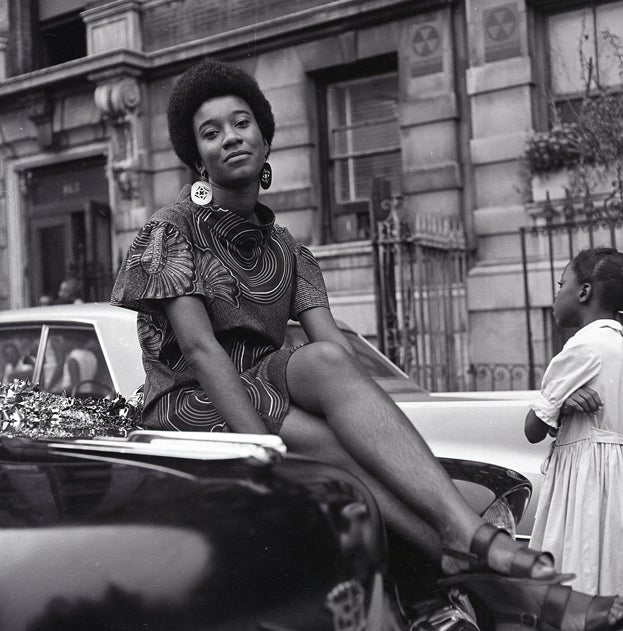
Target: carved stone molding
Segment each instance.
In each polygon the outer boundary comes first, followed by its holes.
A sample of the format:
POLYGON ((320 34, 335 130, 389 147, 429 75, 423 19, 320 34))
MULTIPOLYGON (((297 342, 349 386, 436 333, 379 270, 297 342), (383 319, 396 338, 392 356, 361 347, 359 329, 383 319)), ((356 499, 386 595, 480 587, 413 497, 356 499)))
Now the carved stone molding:
POLYGON ((140 160, 140 149, 142 145, 139 120, 141 96, 140 87, 135 78, 126 76, 101 83, 95 88, 94 99, 96 104, 109 131, 111 143, 111 153, 109 163, 110 170, 116 185, 116 189, 121 199, 126 200, 141 199, 142 171, 140 160))
POLYGON ((26 104, 26 110, 29 117, 36 127, 37 141, 40 147, 46 149, 54 146, 55 138, 53 128, 53 123, 54 105, 52 101, 46 93, 42 92, 41 93, 33 94, 28 97, 26 104))
POLYGON ((137 109, 140 103, 140 89, 137 80, 130 77, 126 77, 115 81, 112 81, 98 85, 95 90, 94 97, 96 105, 103 115, 115 119, 124 118, 137 109))

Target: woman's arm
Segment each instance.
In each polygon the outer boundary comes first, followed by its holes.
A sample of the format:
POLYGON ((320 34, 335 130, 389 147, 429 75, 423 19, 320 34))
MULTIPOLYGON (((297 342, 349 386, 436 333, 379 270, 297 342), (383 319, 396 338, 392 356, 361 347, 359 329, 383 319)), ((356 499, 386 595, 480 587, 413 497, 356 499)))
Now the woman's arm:
POLYGON ((263 434, 269 433, 254 407, 230 358, 216 339, 209 317, 201 299, 196 296, 184 296, 164 301, 164 309, 175 334, 181 351, 194 372, 199 383, 234 432, 245 433, 263 434))
POLYGON ((330 310, 324 307, 315 307, 305 310, 299 314, 299 320, 302 327, 311 342, 324 341, 328 341, 336 343, 344 347, 350 353, 355 356, 354 350, 346 337, 339 328, 336 323, 330 310))

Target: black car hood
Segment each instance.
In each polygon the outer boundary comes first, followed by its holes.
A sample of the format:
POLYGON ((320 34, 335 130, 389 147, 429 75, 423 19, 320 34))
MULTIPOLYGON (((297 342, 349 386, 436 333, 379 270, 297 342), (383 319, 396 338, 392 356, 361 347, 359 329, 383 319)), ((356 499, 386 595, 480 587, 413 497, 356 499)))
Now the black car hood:
MULTIPOLYGON (((10 631, 42 631, 46 629, 244 629, 247 621, 277 609, 283 618, 294 615, 300 629, 334 629, 330 610, 322 606, 332 588, 352 579, 357 570, 340 544, 340 507, 362 499, 365 493, 354 479, 338 470, 310 467, 310 462, 294 461, 282 467, 259 467, 242 460, 185 463, 158 458, 137 462, 110 457, 58 454, 14 438, 0 446, 0 540, 3 550, 0 568, 0 629, 10 631)), ((359 571, 362 585, 366 580, 365 571, 359 571)))

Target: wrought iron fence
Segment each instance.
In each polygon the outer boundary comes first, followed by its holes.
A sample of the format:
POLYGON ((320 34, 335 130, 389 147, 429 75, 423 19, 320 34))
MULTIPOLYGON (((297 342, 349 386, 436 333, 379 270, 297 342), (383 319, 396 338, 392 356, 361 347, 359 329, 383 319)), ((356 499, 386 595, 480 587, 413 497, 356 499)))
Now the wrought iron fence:
POLYGON ((410 221, 406 220, 402 196, 392 196, 379 201, 380 209, 372 213, 374 264, 379 348, 424 387, 433 391, 464 390, 469 387, 468 324, 465 283, 467 258, 464 234, 461 222, 453 219, 418 215, 410 221), (384 219, 378 220, 380 214, 384 219))
MULTIPOLYGON (((470 366, 471 382, 471 390, 480 391, 497 391, 508 390, 513 391, 530 389, 530 366, 525 363, 493 363, 479 362, 470 366)), ((532 366, 537 384, 542 377, 545 367, 543 364, 532 366)))
POLYGON ((551 201, 549 195, 537 215, 533 226, 520 228, 523 276, 524 283, 528 362, 529 366, 528 388, 538 387, 541 368, 561 349, 562 345, 572 332, 560 330, 555 323, 550 308, 541 305, 541 331, 538 337, 535 333, 535 308, 531 295, 540 281, 542 290, 543 274, 545 274, 545 291, 551 296, 550 305, 555 297, 557 277, 566 263, 582 249, 605 246, 617 248, 619 244, 623 244, 623 182, 620 176, 613 183, 613 188, 610 194, 600 199, 589 194, 580 199, 572 198, 568 191, 565 199, 556 204, 551 201), (536 279, 537 273, 542 278, 536 279))

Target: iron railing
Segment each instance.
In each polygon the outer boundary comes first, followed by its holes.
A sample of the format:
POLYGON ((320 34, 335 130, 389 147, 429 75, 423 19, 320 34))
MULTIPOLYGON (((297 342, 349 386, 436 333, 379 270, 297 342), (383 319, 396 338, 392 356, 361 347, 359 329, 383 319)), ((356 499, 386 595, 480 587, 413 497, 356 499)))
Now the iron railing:
POLYGON ((465 284, 467 257, 463 227, 457 219, 417 215, 408 222, 402 196, 396 195, 380 201, 381 212, 373 212, 373 244, 379 348, 426 389, 434 391, 464 390, 469 388, 468 323, 465 284), (386 216, 378 221, 379 214, 386 216))
POLYGON ((538 386, 541 368, 559 351, 571 332, 561 331, 554 322, 550 307, 541 305, 543 329, 539 340, 536 336, 534 322, 535 310, 532 298, 536 273, 546 274, 545 292, 551 296, 551 305, 555 296, 557 279, 565 265, 582 249, 605 246, 617 248, 623 241, 623 182, 620 176, 613 182, 613 191, 600 199, 589 194, 580 199, 574 198, 567 191, 565 199, 556 204, 552 202, 548 194, 545 202, 536 215, 534 225, 520 228, 521 248, 525 301, 525 312, 528 362, 528 387, 532 389, 538 386))

